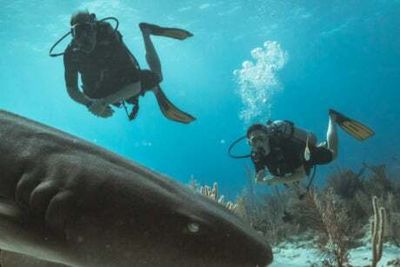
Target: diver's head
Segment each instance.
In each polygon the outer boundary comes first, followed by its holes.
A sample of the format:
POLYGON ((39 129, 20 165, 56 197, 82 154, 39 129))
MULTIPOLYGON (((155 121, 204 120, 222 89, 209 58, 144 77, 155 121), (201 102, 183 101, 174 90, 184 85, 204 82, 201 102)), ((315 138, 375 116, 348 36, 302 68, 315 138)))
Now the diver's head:
POLYGON ((95 47, 96 43, 96 36, 97 32, 96 25, 96 15, 87 11, 80 11, 72 15, 70 22, 71 28, 71 33, 74 39, 75 43, 81 51, 88 53, 92 52, 95 47))
POLYGON ((265 125, 259 124, 255 124, 251 126, 250 126, 247 131, 247 137, 248 141, 252 148, 253 152, 259 155, 267 156, 270 152, 269 132, 267 127, 265 125))

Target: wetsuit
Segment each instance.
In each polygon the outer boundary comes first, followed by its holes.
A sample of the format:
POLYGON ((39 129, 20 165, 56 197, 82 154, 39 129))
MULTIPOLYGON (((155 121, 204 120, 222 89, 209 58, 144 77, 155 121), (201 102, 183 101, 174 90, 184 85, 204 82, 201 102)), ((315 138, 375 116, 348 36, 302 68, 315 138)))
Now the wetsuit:
POLYGON ((266 156, 258 153, 252 153, 251 158, 255 167, 256 173, 262 170, 266 167, 271 174, 278 177, 292 173, 303 165, 307 176, 310 172, 311 168, 315 165, 320 165, 329 163, 334 159, 331 151, 323 146, 317 146, 309 144, 309 147, 311 156, 309 161, 305 161, 304 158, 305 143, 295 139, 296 138, 289 138, 271 137, 269 141, 271 149, 270 153, 266 156))
POLYGON ((160 81, 159 75, 149 70, 141 70, 135 58, 130 52, 123 42, 122 36, 119 32, 114 30, 110 24, 106 22, 96 22, 97 33, 96 38, 96 45, 93 51, 89 53, 81 52, 73 40, 66 49, 64 54, 65 78, 67 87, 77 87, 77 82, 76 75, 69 75, 79 73, 81 77, 83 91, 89 98, 98 99, 111 95, 117 92, 122 88, 127 85, 141 81, 142 93, 158 85, 160 81))

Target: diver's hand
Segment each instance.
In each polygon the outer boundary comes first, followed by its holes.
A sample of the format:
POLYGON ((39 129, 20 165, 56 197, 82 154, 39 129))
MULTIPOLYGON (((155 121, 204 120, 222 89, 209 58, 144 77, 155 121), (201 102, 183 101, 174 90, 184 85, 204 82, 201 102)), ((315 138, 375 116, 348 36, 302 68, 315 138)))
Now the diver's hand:
POLYGON ((110 106, 111 105, 106 104, 104 101, 99 99, 100 100, 95 100, 91 102, 88 106, 89 111, 96 116, 106 118, 112 116, 114 111, 113 110, 110 106))
POLYGON ((261 171, 257 172, 255 180, 256 180, 256 183, 265 184, 271 186, 269 185, 274 185, 280 183, 280 177, 276 177, 266 174, 266 171, 264 170, 259 170, 261 171))
POLYGON ((265 174, 265 170, 262 170, 258 171, 255 177, 256 183, 260 183, 264 181, 265 174))

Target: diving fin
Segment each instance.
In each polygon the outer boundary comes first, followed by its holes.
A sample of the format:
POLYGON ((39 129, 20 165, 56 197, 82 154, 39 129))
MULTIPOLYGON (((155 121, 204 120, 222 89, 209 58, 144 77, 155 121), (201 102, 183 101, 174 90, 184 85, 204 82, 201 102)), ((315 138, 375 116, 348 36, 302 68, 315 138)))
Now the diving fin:
POLYGON ((360 141, 363 141, 370 137, 374 135, 374 131, 368 127, 363 124, 344 115, 330 108, 329 113, 330 114, 334 114, 336 117, 336 121, 339 126, 347 133, 355 138, 360 141))
POLYGON ((142 31, 146 29, 150 31, 150 34, 155 35, 161 36, 168 37, 180 40, 183 40, 189 37, 193 36, 193 34, 186 30, 178 28, 171 28, 163 27, 156 25, 143 22, 139 24, 139 26, 142 31))
POLYGON ((158 87, 154 92, 159 106, 161 111, 165 117, 171 120, 187 124, 195 120, 195 117, 192 116, 176 107, 165 95, 160 87, 158 87))

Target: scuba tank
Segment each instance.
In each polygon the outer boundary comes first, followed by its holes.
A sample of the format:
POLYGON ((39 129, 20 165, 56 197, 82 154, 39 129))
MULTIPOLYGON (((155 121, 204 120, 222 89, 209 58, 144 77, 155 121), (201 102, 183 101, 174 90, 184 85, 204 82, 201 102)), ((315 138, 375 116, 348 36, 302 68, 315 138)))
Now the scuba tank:
POLYGON ((293 123, 289 121, 285 120, 278 120, 274 121, 268 121, 267 124, 269 128, 271 128, 273 134, 280 138, 286 139, 290 139, 297 142, 306 144, 308 138, 308 144, 311 145, 316 145, 317 139, 315 135, 311 132, 298 127, 295 127, 293 123))

